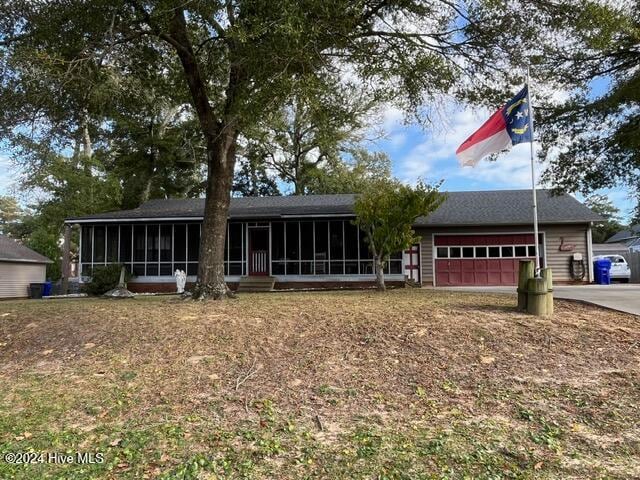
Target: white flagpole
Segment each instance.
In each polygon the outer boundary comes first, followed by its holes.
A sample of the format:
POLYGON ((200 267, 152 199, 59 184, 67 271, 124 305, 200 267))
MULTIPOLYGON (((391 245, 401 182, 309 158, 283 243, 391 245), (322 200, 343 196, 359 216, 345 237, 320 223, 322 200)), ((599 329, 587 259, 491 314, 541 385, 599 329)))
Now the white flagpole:
POLYGON ((531 160, 531 176, 533 199, 534 232, 535 252, 535 276, 540 278, 540 260, 539 243, 538 222, 537 203, 536 184, 534 159, 535 155, 534 150, 533 121, 533 110, 531 102, 531 91, 529 71, 529 64, 527 64, 527 77, 526 81, 527 85, 527 101, 529 112, 528 118, 529 130, 531 134, 530 150, 531 160))

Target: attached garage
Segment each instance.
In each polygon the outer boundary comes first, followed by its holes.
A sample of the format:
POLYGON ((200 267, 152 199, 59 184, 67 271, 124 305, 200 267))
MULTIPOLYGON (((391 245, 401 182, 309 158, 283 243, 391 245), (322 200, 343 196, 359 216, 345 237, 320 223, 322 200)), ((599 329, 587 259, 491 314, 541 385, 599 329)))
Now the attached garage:
MULTIPOLYGON (((509 286, 516 285, 520 259, 535 259, 532 208, 532 194, 530 190, 449 192, 445 201, 436 212, 426 218, 418 219, 414 227, 421 239, 420 248, 421 281, 423 285, 444 286, 463 286, 484 285, 509 286)), ((592 265, 591 226, 593 222, 602 221, 600 217, 570 195, 555 195, 549 190, 538 190, 539 246, 541 266, 552 268, 555 283, 585 283, 593 280, 592 265)))
POLYGON ((29 285, 32 283, 43 283, 46 279, 46 265, 52 261, 49 259, 7 237, 0 235, 0 299, 7 298, 25 298, 29 296, 29 285))

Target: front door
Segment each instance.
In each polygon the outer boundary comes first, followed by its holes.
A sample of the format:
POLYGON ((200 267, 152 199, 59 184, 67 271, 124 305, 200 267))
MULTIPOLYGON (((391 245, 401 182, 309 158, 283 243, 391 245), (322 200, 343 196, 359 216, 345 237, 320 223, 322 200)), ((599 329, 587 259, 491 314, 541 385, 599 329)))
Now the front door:
POLYGON ((249 228, 249 275, 260 276, 260 275, 267 276, 269 271, 268 265, 269 263, 269 232, 268 228, 249 228))
POLYGON ((403 251, 403 261, 404 265, 405 273, 407 279, 416 283, 420 283, 420 244, 414 244, 407 250, 403 251))

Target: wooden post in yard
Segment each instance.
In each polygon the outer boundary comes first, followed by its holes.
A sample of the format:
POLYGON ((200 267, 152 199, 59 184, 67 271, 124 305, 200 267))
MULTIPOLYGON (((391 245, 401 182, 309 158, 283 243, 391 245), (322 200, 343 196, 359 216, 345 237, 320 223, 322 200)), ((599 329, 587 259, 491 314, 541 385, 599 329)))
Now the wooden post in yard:
POLYGON ((518 300, 517 307, 518 311, 526 312, 527 308, 527 288, 528 280, 534 277, 534 262, 531 260, 520 260, 519 265, 519 272, 517 292, 518 296, 518 300))
POLYGON ((547 311, 547 315, 549 316, 553 315, 554 311, 553 288, 552 271, 549 267, 541 270, 542 274, 542 278, 545 280, 547 292, 546 299, 547 311))
POLYGON ((536 277, 528 279, 528 288, 527 311, 530 314, 538 316, 547 316, 547 292, 546 281, 540 277, 536 277))
POLYGON ((70 252, 71 230, 71 225, 65 223, 64 228, 63 253, 62 258, 61 273, 62 271, 61 294, 65 296, 68 292, 68 290, 70 271, 70 252))

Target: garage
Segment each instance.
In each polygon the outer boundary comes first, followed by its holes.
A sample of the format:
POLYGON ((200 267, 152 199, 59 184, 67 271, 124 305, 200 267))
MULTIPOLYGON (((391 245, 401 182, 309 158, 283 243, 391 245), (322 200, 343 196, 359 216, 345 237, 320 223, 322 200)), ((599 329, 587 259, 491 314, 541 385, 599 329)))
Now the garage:
MULTIPOLYGON (((435 278, 437 286, 498 285, 512 286, 517 284, 519 264, 520 260, 535 259, 534 235, 525 233, 513 233, 515 234, 456 235, 434 234, 435 264, 435 278)), ((544 236, 540 234, 541 265, 544 266, 544 236)))
POLYGON ((24 298, 29 296, 29 287, 31 283, 41 283, 45 281, 46 277, 46 266, 51 260, 5 236, 0 235, 0 299, 11 298, 24 298))

